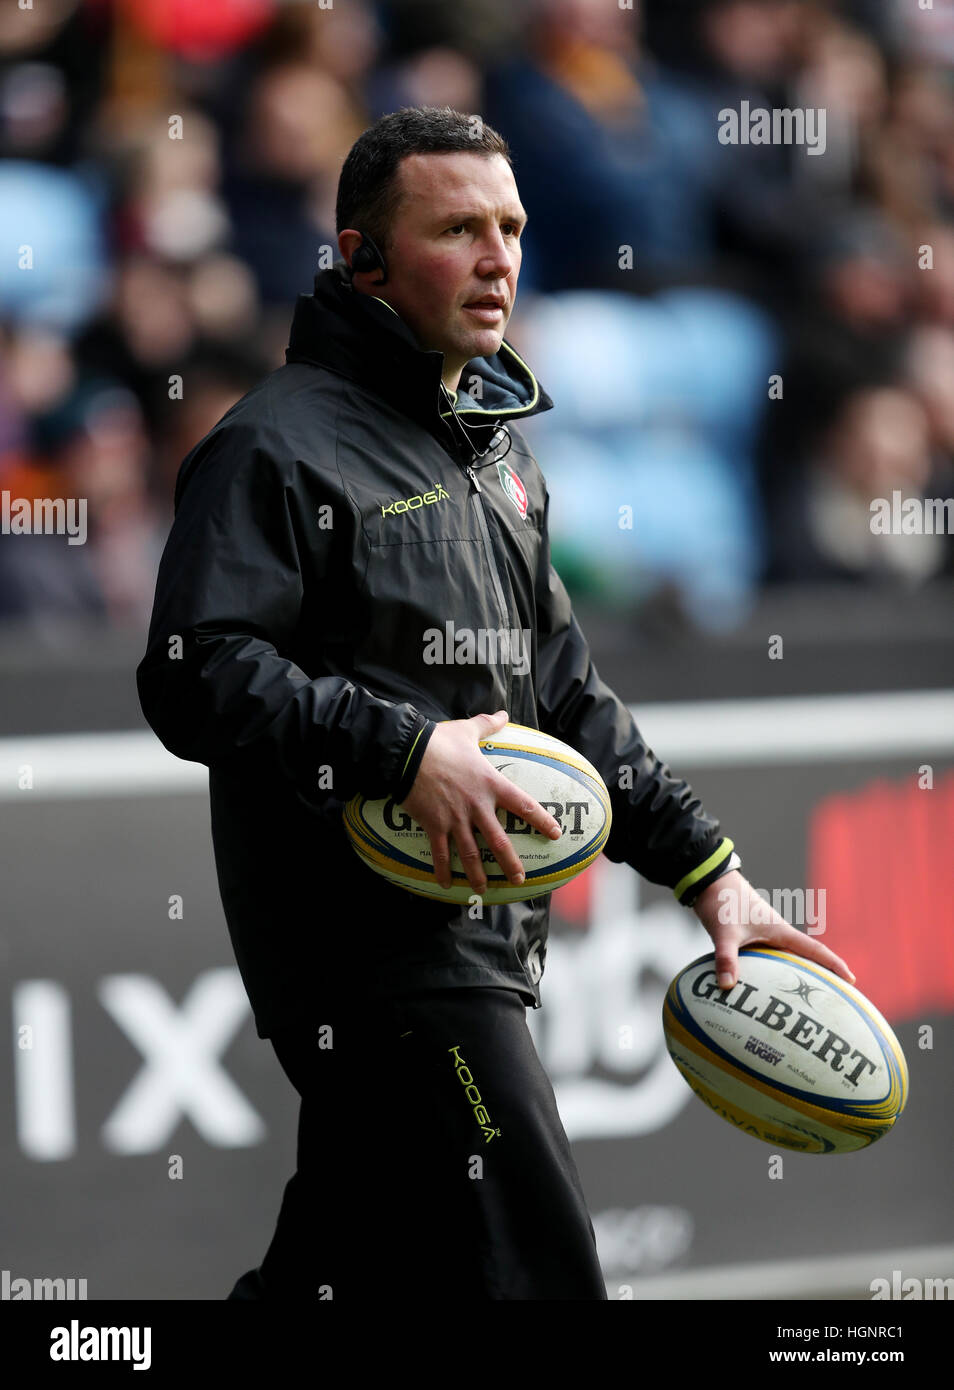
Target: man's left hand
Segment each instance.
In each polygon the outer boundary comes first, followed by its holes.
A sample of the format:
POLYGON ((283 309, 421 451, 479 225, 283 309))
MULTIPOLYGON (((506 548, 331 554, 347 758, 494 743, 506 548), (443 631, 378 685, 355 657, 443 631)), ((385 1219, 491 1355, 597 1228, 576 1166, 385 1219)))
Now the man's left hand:
POLYGON ((759 943, 806 957, 854 984, 856 978, 843 960, 814 938, 791 926, 756 891, 738 870, 733 870, 708 885, 693 904, 693 909, 711 937, 715 948, 715 965, 720 989, 730 989, 738 980, 738 950, 743 946, 759 943))

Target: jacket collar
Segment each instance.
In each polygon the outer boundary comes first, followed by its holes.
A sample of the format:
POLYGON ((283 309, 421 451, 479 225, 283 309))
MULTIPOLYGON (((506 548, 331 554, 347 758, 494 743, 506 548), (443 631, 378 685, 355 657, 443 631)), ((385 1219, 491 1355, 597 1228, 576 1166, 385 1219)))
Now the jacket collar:
POLYGON ((313 295, 298 295, 285 362, 313 362, 364 385, 446 442, 448 437, 469 447, 487 447, 498 423, 528 417, 552 408, 553 403, 523 359, 505 339, 494 356, 471 359, 460 376, 463 384, 478 376, 482 384, 480 394, 459 388, 454 406, 442 386, 443 353, 436 350, 423 350, 411 328, 384 300, 351 289, 343 259, 315 276, 313 295), (466 420, 467 434, 458 421, 466 420))

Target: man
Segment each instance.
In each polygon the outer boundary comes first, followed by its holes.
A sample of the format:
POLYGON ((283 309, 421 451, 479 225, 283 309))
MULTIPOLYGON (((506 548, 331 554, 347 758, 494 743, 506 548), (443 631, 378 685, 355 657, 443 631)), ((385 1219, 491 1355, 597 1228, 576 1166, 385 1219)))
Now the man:
POLYGON ((606 1299, 591 1222, 551 1088, 527 1032, 525 1008, 538 1006, 546 950, 548 898, 476 910, 409 895, 366 868, 345 843, 340 808, 353 793, 391 797, 430 834, 438 880, 448 884, 455 845, 476 895, 485 887, 477 831, 514 882, 521 871, 494 812, 504 806, 550 834, 560 826, 482 757, 477 742, 510 720, 546 730, 577 748, 601 770, 613 797, 614 824, 605 852, 691 903, 714 939, 719 977, 734 982, 740 944, 768 940, 848 974, 838 957, 773 914, 765 927, 743 928, 748 888, 731 843, 693 795, 647 748, 625 707, 599 678, 548 551, 546 482, 515 422, 553 404, 503 334, 515 301, 525 219, 503 139, 475 117, 425 107, 383 117, 357 141, 342 167, 336 211, 340 260, 297 302, 285 364, 240 400, 184 460, 176 486, 176 517, 161 562, 147 652, 137 672, 142 707, 161 740, 178 756, 209 764, 214 853, 227 922, 261 1037, 268 1037, 302 1099, 296 1175, 287 1184, 275 1236, 261 1265, 238 1281, 230 1298, 606 1299), (452 619, 457 629, 528 632, 529 663, 428 664, 426 631, 452 619), (731 921, 719 922, 719 890, 733 889, 731 921), (476 1122, 469 1076, 490 1124, 476 1122))

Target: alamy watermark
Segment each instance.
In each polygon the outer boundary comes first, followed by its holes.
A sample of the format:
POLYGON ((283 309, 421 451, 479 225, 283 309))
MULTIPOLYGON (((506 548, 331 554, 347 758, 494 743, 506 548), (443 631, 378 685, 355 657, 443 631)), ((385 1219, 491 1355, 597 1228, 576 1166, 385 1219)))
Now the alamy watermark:
POLYGON ((148 1370, 151 1366, 151 1326, 81 1326, 78 1319, 72 1319, 69 1325, 53 1327, 50 1332, 50 1360, 55 1361, 119 1361, 132 1362, 134 1370, 148 1370))
POLYGON ((87 1300, 87 1278, 38 1277, 32 1278, 11 1275, 11 1271, 4 1269, 0 1271, 0 1301, 87 1300))
POLYGON ((797 144, 805 146, 807 155, 820 155, 826 151, 826 108, 771 108, 755 107, 745 98, 738 108, 723 108, 718 112, 719 125, 718 140, 725 145, 797 144))
POLYGON ((33 498, 12 497, 8 489, 0 492, 0 535, 66 534, 70 545, 83 545, 87 537, 87 498, 33 498))
POLYGON ((954 1300, 954 1278, 945 1278, 941 1277, 920 1279, 915 1277, 903 1278, 902 1270, 892 1270, 890 1281, 887 1277, 879 1277, 872 1279, 869 1285, 872 1300, 954 1300))
POLYGON ((424 647, 423 660, 427 665, 489 665, 512 663, 516 674, 529 675, 531 660, 531 633, 529 629, 502 629, 455 627, 453 620, 446 620, 442 628, 430 627, 423 632, 424 647))
POLYGON ((772 920, 771 911, 775 912, 793 926, 806 926, 808 935, 823 935, 826 930, 826 889, 780 888, 769 891, 757 888, 743 891, 733 888, 722 888, 717 895, 720 905, 717 917, 721 923, 738 923, 742 925, 769 925, 772 920))
POLYGON ((954 498, 924 498, 912 496, 904 497, 900 489, 894 489, 890 498, 873 498, 870 504, 870 530, 875 535, 940 534, 954 534, 954 498))

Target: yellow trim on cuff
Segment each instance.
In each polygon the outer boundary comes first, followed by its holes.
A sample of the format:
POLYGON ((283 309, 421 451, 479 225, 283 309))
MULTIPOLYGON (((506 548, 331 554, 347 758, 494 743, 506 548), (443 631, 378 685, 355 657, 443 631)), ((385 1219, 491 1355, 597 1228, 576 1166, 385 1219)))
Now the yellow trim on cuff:
POLYGON ((404 777, 414 752, 416 745, 427 726, 423 725, 419 730, 411 746, 401 773, 401 780, 404 777))
POLYGON ((719 845, 703 863, 683 877, 672 891, 677 899, 681 898, 687 888, 711 872, 722 859, 731 855, 735 847, 731 839, 724 838, 719 845))

